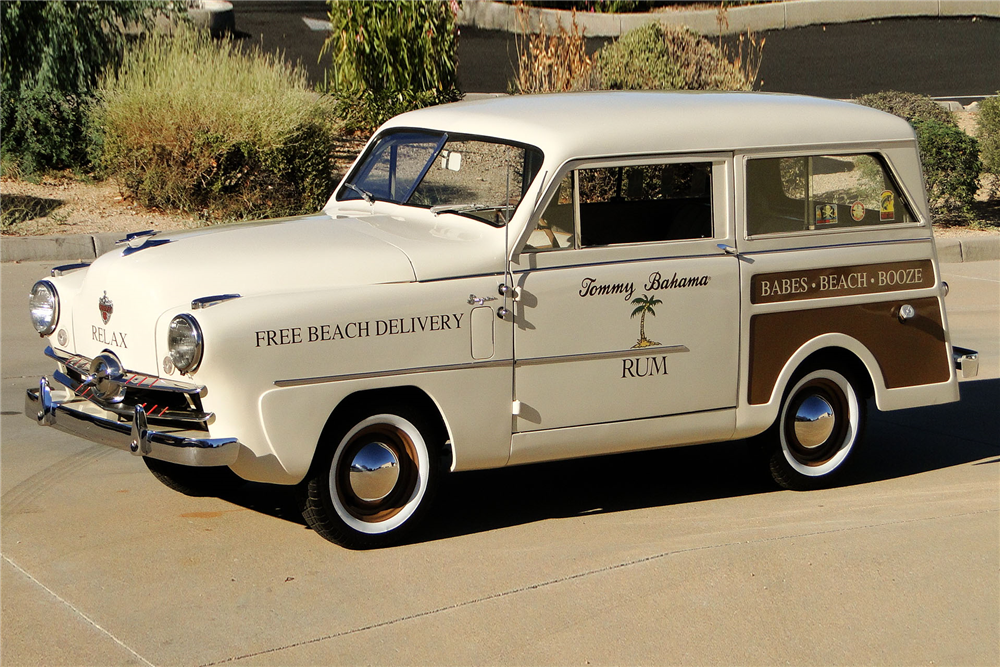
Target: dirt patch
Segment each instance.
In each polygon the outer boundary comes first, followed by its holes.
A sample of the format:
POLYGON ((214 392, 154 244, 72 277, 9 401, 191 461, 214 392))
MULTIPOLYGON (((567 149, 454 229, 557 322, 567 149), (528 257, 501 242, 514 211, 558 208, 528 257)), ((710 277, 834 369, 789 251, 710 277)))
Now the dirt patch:
POLYGON ((196 228, 202 224, 193 216, 145 209, 123 199, 114 180, 92 183, 66 178, 48 176, 37 183, 7 179, 0 180, 0 212, 3 218, 3 235, 24 236, 86 234, 104 232, 130 232, 148 229, 167 230, 196 228))

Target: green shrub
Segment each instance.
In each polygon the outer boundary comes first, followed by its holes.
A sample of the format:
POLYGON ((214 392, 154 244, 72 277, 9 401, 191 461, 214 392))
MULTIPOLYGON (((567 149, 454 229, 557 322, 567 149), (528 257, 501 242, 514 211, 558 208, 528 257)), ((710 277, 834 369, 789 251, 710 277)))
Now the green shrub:
POLYGON ((686 28, 650 23, 630 31, 600 50, 595 57, 595 76, 598 87, 607 89, 700 90, 752 90, 755 74, 749 77, 718 48, 710 42, 686 28))
POLYGON ((5 173, 12 169, 27 174, 54 168, 86 166, 91 154, 92 133, 87 125, 87 109, 101 72, 120 58, 126 39, 124 26, 150 27, 157 12, 165 11, 167 2, 0 2, 0 61, 0 130, 5 173))
POLYGON ((976 195, 981 168, 977 141, 957 127, 935 120, 926 119, 914 121, 929 200, 933 211, 937 213, 957 212, 968 213, 976 195))
POLYGON ((216 43, 193 31, 181 31, 175 38, 154 37, 129 52, 119 70, 102 81, 96 124, 104 128, 101 166, 118 180, 124 191, 145 206, 196 211, 211 218, 244 218, 293 214, 318 209, 335 186, 334 159, 338 137, 332 100, 309 90, 305 71, 287 64, 282 58, 255 50, 245 55, 231 42, 216 43))
MULTIPOLYGON (((1000 95, 981 100, 977 120, 977 136, 980 146, 983 171, 992 174, 1000 180, 1000 95)), ((995 180, 994 187, 1000 186, 995 180)))
POLYGON ((928 96, 912 93, 896 91, 883 91, 862 96, 855 99, 857 103, 896 115, 912 123, 917 120, 932 120, 958 127, 953 114, 928 96))
POLYGON ((408 2, 352 2, 331 0, 329 14, 333 30, 322 51, 332 53, 332 65, 327 77, 327 88, 338 98, 338 109, 348 131, 368 131, 398 113, 438 103, 453 101, 461 97, 457 87, 457 2, 439 2, 435 0, 423 0, 408 2))

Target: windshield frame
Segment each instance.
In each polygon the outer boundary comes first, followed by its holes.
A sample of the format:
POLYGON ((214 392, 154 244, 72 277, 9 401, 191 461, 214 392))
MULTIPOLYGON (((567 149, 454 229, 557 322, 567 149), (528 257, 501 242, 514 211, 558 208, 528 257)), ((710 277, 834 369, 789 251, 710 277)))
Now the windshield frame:
MULTIPOLYGON (((450 133, 446 131, 419 127, 400 126, 388 128, 374 137, 356 164, 337 190, 335 196, 336 202, 363 201, 362 197, 350 188, 348 184, 358 187, 357 180, 365 178, 375 166, 375 162, 369 162, 375 150, 383 139, 393 134, 414 133, 424 134, 430 136, 441 135, 431 157, 423 167, 404 198, 391 199, 369 192, 373 201, 383 202, 425 210, 431 210, 433 206, 414 203, 410 201, 422 182, 428 171, 438 158, 443 148, 451 141, 476 141, 507 146, 536 154, 538 158, 535 169, 526 183, 522 178, 521 192, 507 222, 511 219, 524 200, 524 196, 541 172, 545 157, 544 152, 536 146, 522 142, 484 135, 465 133, 450 133)), ((445 211, 448 213, 499 227, 506 223, 495 224, 471 214, 475 211, 445 211)))

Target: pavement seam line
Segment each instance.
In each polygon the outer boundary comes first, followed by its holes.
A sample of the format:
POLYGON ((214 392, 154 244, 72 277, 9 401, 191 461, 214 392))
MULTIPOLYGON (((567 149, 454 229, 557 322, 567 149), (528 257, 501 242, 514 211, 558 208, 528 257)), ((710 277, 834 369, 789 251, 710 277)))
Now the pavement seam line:
POLYGON ((82 618, 88 623, 102 633, 133 655, 145 665, 149 667, 155 667, 155 665, 146 659, 122 641, 109 631, 104 628, 69 602, 39 581, 33 576, 13 561, 6 555, 2 555, 3 560, 5 561, 30 580, 66 606, 82 618))
POLYGON ((990 509, 948 515, 892 521, 790 535, 722 543, 674 550, 651 555, 508 590, 416 613, 286 645, 262 650, 203 664, 199 667, 211 667, 309 645, 385 627, 519 594, 595 575, 644 564, 672 556, 748 544, 756 544, 824 535, 925 521, 964 517, 996 512, 1000 509, 990 509))

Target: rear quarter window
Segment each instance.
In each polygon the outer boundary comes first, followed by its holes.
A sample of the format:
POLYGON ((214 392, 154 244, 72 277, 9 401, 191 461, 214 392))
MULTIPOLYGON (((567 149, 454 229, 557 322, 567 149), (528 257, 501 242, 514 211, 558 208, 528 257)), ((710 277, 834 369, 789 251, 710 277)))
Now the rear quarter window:
POLYGON ((747 225, 749 236, 858 227, 872 227, 917 221, 903 197, 883 159, 875 154, 854 154, 850 155, 824 155, 749 159, 746 164, 747 202, 747 225))

